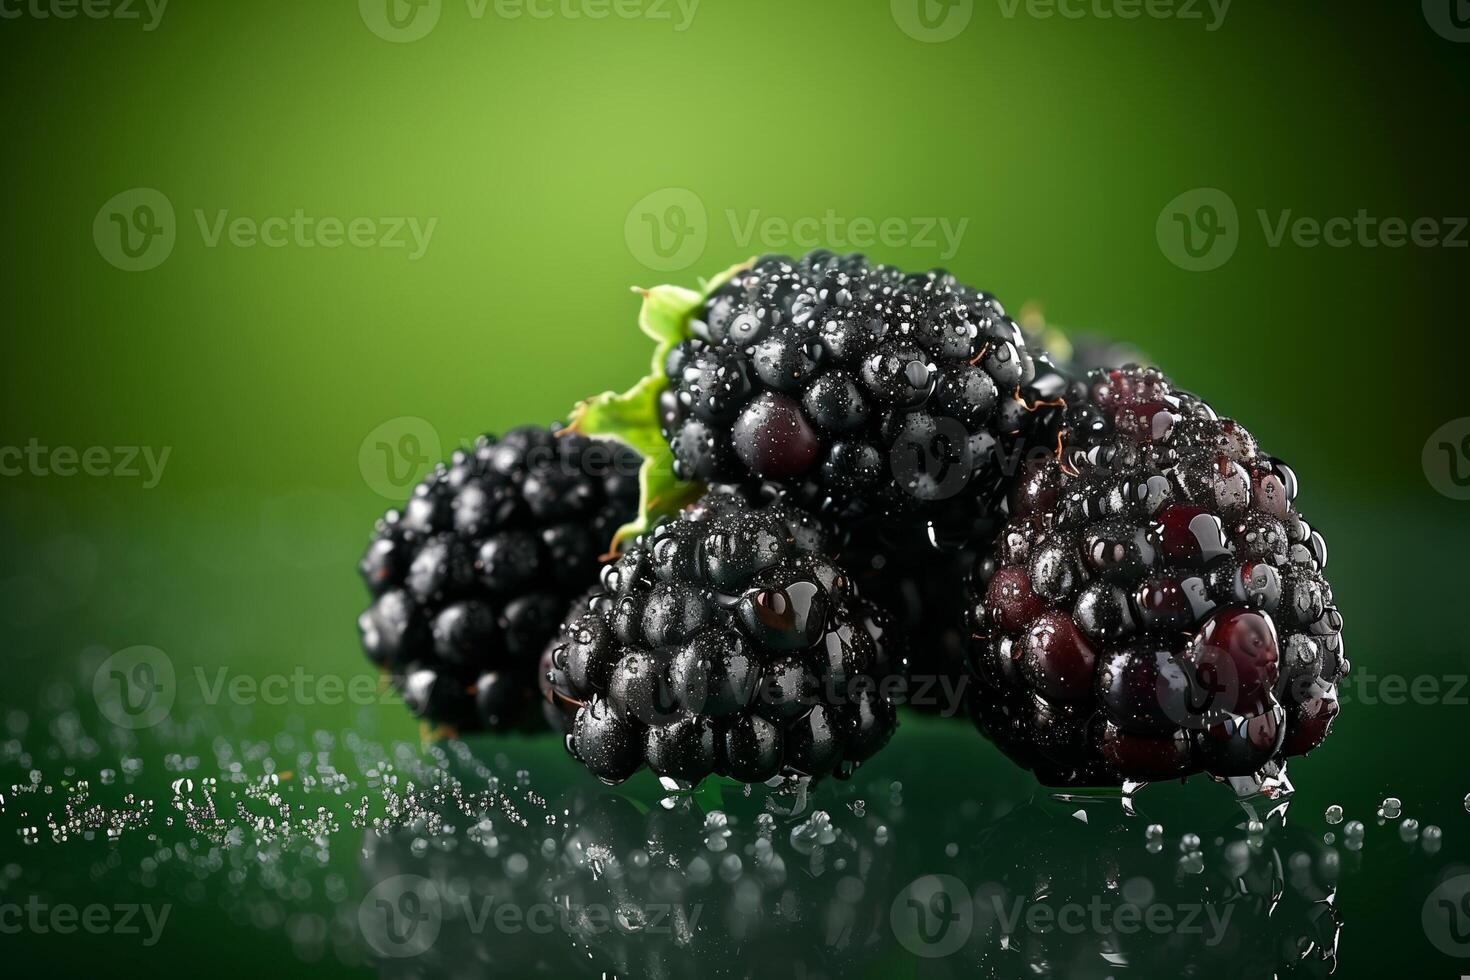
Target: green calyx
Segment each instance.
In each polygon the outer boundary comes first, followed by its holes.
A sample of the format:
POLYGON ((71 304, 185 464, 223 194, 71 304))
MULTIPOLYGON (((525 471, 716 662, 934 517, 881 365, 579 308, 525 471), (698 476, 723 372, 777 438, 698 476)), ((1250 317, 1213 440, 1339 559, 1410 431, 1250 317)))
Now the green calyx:
POLYGON ((619 552, 622 543, 647 531, 662 519, 698 499, 706 489, 703 483, 679 480, 673 472, 673 455, 659 428, 659 400, 668 383, 663 369, 668 355, 676 345, 693 337, 690 325, 694 315, 712 293, 750 266, 748 262, 732 267, 704 284, 701 291, 673 285, 633 290, 644 296, 638 322, 640 330, 655 342, 649 374, 625 392, 608 391, 580 402, 573 410, 569 430, 589 436, 611 438, 625 443, 641 455, 639 511, 634 520, 619 529, 612 543, 612 551, 619 552))

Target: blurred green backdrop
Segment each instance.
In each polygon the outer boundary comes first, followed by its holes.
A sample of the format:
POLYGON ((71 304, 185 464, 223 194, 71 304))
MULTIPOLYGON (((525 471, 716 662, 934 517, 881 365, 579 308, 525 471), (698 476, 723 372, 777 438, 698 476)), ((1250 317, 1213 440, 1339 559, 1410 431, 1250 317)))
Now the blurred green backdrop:
MULTIPOLYGON (((351 566, 396 485, 375 445, 412 433, 426 456, 485 431, 561 417, 578 397, 631 382, 647 365, 629 285, 694 281, 755 253, 804 249, 784 236, 822 223, 875 257, 908 267, 944 266, 1015 308, 1037 300, 1054 323, 1130 340, 1297 467, 1305 515, 1326 534, 1352 659, 1358 670, 1442 677, 1470 672, 1462 599, 1469 504, 1437 492, 1447 475, 1422 461, 1431 432, 1470 414, 1464 382, 1468 190, 1461 147, 1470 87, 1470 46, 1439 5, 1243 4, 1160 7, 1176 16, 1115 17, 1127 3, 930 5, 842 0, 431 2, 333 1, 100 6, 109 16, 55 17, 61 3, 4 4, 1 299, 5 316, 0 447, 108 447, 170 451, 159 478, 43 474, 28 464, 0 481, 0 612, 6 629, 4 706, 39 711, 51 679, 76 679, 87 647, 159 646, 180 668, 363 673, 353 622, 364 596, 351 566), (1392 247, 1360 221, 1342 247, 1274 237, 1281 222, 1355 217, 1421 224, 1422 242, 1392 247), (1192 259, 1176 213, 1196 222, 1192 259)), ((1332 742, 1292 772, 1306 806, 1397 795, 1454 812, 1470 784, 1460 763, 1466 706, 1350 704, 1332 742)), ((1006 763, 962 726, 940 734, 921 724, 885 758, 895 772, 941 757, 1006 778, 1006 763)), ((268 734, 302 712, 292 705, 235 712, 241 730, 268 734)), ((316 705, 306 725, 352 725, 358 709, 316 705)), ((381 733, 412 737, 411 722, 392 706, 379 712, 381 733)), ((1384 956, 1364 944, 1344 951, 1350 976, 1384 956)), ((1377 913, 1372 889, 1363 889, 1359 922, 1377 913)))

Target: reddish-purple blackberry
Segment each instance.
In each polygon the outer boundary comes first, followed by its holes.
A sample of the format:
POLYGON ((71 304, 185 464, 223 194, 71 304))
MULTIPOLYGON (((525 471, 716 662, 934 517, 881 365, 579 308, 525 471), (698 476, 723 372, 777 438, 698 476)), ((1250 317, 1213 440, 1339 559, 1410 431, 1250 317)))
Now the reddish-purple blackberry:
POLYGON ((1286 756, 1305 753, 1322 742, 1337 712, 1336 683, 1348 670, 1331 589, 1325 580, 1326 544, 1294 508, 1298 481, 1289 466, 1261 452, 1252 434, 1153 370, 1131 367, 1093 373, 1070 387, 1059 421, 1058 457, 1030 466, 1012 491, 1012 518, 974 577, 972 662, 979 681, 971 705, 977 723, 1001 748, 1050 784, 1081 785, 1182 777, 1202 770, 1220 778, 1271 775, 1286 756))
POLYGON ((534 721, 539 657, 573 600, 595 583, 600 561, 616 528, 636 512, 638 455, 623 445, 529 426, 510 431, 501 439, 483 435, 471 449, 459 451, 418 485, 402 511, 392 509, 380 521, 358 568, 374 599, 358 621, 367 658, 388 673, 412 711, 425 720, 465 730, 511 728, 534 721))
POLYGON ((888 678, 901 676, 906 661, 883 613, 860 597, 848 575, 832 562, 827 532, 816 519, 779 498, 757 500, 743 493, 718 489, 637 539, 603 571, 603 591, 568 619, 548 654, 543 690, 569 716, 568 750, 602 780, 621 782, 646 764, 659 775, 694 782, 714 772, 753 784, 781 776, 843 774, 885 745, 896 723, 888 678))

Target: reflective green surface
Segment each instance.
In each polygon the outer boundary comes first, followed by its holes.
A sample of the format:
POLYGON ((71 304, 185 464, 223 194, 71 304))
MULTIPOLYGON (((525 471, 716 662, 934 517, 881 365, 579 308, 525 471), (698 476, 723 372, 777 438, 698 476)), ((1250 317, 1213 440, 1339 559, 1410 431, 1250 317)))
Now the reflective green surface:
MULTIPOLYGON (((1220 867, 1243 858, 1254 884, 1197 976, 1266 976, 1280 967, 1264 946, 1324 933, 1315 905, 1332 885, 1343 925, 1338 976, 1470 973, 1450 925, 1470 935, 1470 909, 1436 884, 1465 872, 1467 658, 1462 609, 1466 523, 1462 303, 1470 204, 1460 151, 1470 51, 1445 2, 1348 11, 1326 3, 1230 7, 1126 18, 1127 4, 925 6, 739 0, 627 4, 409 4, 260 2, 76 7, 0 3, 5 91, 0 286, 4 317, 0 426, 0 615, 6 637, 0 744, 0 956, 20 975, 108 970, 230 975, 568 971, 787 975, 1014 976, 1042 957, 1056 976, 1178 975, 1194 957, 1180 928, 1135 936, 1115 950, 1103 928, 1055 937, 1023 927, 1009 954, 989 916, 1050 873, 1056 913, 1146 878, 1167 908, 1216 902, 1220 867), (757 251, 799 251, 819 238, 913 268, 941 264, 1015 308, 1036 300, 1054 322, 1131 340, 1298 469, 1304 515, 1326 535, 1354 673, 1340 725, 1326 747, 1290 768, 1297 791, 1287 828, 1253 848, 1225 791, 1202 783, 1148 789, 1131 823, 1053 805, 960 720, 906 719, 894 743, 850 784, 823 788, 799 818, 776 818, 787 883, 780 887, 756 864, 759 800, 700 798, 648 828, 637 811, 660 797, 646 776, 627 788, 638 806, 601 803, 552 738, 476 741, 468 750, 502 780, 531 826, 515 830, 496 803, 495 833, 526 865, 417 855, 402 833, 366 846, 352 813, 391 817, 371 747, 418 744, 416 728, 364 667, 352 623, 365 597, 352 569, 373 518, 405 491, 415 467, 481 431, 558 417, 580 396, 627 385, 647 368, 629 285, 695 281, 757 251), (712 878, 668 893, 633 878, 628 902, 705 908, 688 944, 609 931, 579 945, 562 930, 463 929, 453 912, 423 955, 386 957, 363 933, 383 879, 406 872, 529 908, 561 902, 618 906, 566 850, 593 815, 626 845, 665 836, 683 868, 702 856, 712 878), (121 729, 93 697, 100 664, 141 644, 120 667, 168 665, 175 697, 156 726, 121 729), (130 905, 172 908, 153 945, 122 929, 9 928, 34 897, 49 908, 130 905), (972 925, 952 954, 904 930, 909 898, 942 917, 929 874, 962 882, 972 925), (702 838, 710 810, 729 813, 742 873, 728 883, 702 838), (819 809, 838 827, 821 875, 789 837, 819 809), (78 780, 108 809, 94 829, 52 833, 78 780), (780 907, 787 887, 801 918, 742 933, 724 913, 780 907), (331 765, 347 782, 306 786, 317 732, 333 733, 331 765), (1412 845, 1374 811, 1390 795, 1420 827, 1412 845), (1204 871, 1176 875, 1186 833, 1198 834, 1204 871), (1327 832, 1340 870, 1293 877, 1293 854, 1326 865, 1327 832), (111 843, 102 824, 149 801, 111 843), (1345 847, 1344 825, 1366 823, 1362 850, 1345 847), (1443 828, 1439 853, 1425 854, 1423 830, 1443 828), (1147 850, 1153 820, 1165 827, 1161 855, 1147 850), (287 842, 274 792, 293 807, 287 842)), ((459 758, 446 763, 476 793, 489 777, 459 758)))

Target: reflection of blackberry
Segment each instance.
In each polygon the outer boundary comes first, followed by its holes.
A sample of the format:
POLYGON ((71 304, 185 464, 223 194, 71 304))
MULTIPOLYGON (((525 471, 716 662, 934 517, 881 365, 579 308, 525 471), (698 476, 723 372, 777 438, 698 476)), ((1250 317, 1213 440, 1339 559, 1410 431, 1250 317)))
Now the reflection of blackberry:
MULTIPOLYGON (((1334 973, 1342 921, 1336 896, 1344 870, 1342 856, 1314 835, 1272 818, 1252 829, 1243 821, 1217 826, 1188 823, 1176 830, 1171 819, 1150 832, 1115 805, 1090 807, 1077 819, 1078 803, 1040 797, 986 823, 968 819, 911 841, 918 853, 903 855, 910 867, 953 875, 973 890, 974 928, 959 955, 971 974, 1002 980, 1045 977, 1102 978, 1124 975, 1146 977, 1328 977, 1334 973), (957 859, 943 853, 941 841, 970 840, 957 859), (1057 927, 1068 919, 1086 928, 1057 927)), ((1199 819, 1196 807, 1187 819, 1199 819)))
POLYGON ((847 770, 884 746, 894 727, 894 708, 877 683, 905 665, 881 614, 858 596, 846 573, 831 562, 825 532, 811 517, 778 499, 753 503, 737 493, 717 491, 635 541, 603 574, 604 592, 568 620, 551 652, 546 691, 552 702, 576 710, 567 746, 595 775, 612 783, 627 778, 645 764, 661 775, 695 782, 714 771, 752 784, 781 775, 816 775, 847 770))
POLYGON ((894 847, 885 845, 885 816, 878 806, 855 811, 839 804, 792 819, 759 812, 743 800, 731 799, 731 807, 702 814, 685 799, 671 811, 657 806, 642 814, 626 797, 582 795, 564 802, 566 829, 547 889, 555 907, 573 909, 615 909, 629 929, 573 930, 572 939, 595 965, 621 977, 832 977, 858 975, 889 936, 886 914, 891 895, 894 847))
POLYGON ((402 511, 392 510, 381 520, 358 568, 375 600, 358 620, 368 659, 389 672, 413 712, 424 719, 463 728, 507 729, 528 720, 526 708, 535 702, 537 658, 573 599, 595 582, 598 561, 618 525, 636 510, 638 456, 625 447, 544 429, 520 428, 498 440, 487 435, 420 482, 402 511))
POLYGON ((973 588, 974 665, 981 683, 971 706, 980 728, 1045 782, 1068 785, 1168 778, 1204 771, 1220 777, 1250 776, 1321 744, 1337 712, 1336 681, 1348 670, 1331 590, 1321 573, 1326 560, 1325 542, 1295 510, 1296 477, 1286 464, 1261 452, 1250 433, 1152 370, 1129 368, 1093 374, 1070 388, 1060 419, 1058 458, 1029 467, 1013 492, 1011 522, 998 538, 994 556, 979 564, 973 588))
POLYGON ((910 275, 859 257, 816 251, 800 260, 767 256, 719 287, 694 314, 691 338, 673 348, 665 364, 668 385, 661 404, 663 434, 672 449, 675 474, 683 479, 722 482, 767 479, 806 489, 813 507, 831 502, 848 511, 896 513, 968 492, 990 494, 999 486, 1002 464, 998 437, 1022 426, 1026 416, 1017 395, 1034 370, 1020 331, 993 297, 962 285, 942 270, 910 275))

